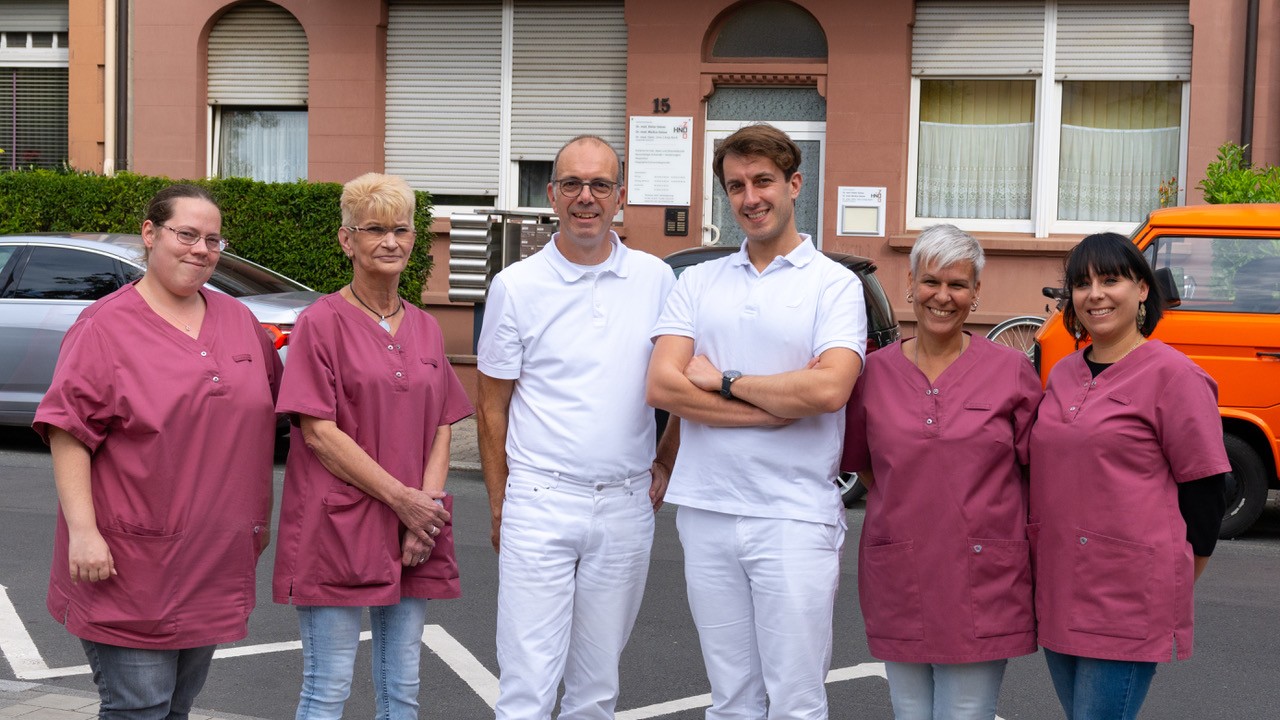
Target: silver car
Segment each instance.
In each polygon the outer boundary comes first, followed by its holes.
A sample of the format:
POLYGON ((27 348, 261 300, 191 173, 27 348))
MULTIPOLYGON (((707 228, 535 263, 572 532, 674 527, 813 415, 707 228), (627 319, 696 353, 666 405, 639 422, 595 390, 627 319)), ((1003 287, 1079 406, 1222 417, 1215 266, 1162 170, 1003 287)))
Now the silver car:
MULTIPOLYGON (((0 236, 0 425, 30 425, 36 408, 49 386, 64 334, 86 306, 142 275, 144 246, 140 235, 71 233, 0 236)), ((224 251, 206 288, 229 295, 243 302, 273 337, 282 359, 286 356, 288 336, 300 312, 322 295, 278 273, 224 251)))

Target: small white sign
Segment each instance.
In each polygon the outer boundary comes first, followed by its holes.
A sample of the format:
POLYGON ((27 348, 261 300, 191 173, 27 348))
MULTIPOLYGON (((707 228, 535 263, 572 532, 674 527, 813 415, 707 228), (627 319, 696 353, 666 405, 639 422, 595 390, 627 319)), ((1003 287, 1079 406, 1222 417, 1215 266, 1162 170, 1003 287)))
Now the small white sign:
POLYGON ((843 236, 874 236, 885 237, 885 201, 886 187, 847 187, 843 186, 838 188, 838 223, 837 234, 843 236))
POLYGON ((693 150, 692 139, 692 117, 662 116, 631 116, 628 145, 627 182, 627 202, 631 205, 687 206, 691 203, 693 150))

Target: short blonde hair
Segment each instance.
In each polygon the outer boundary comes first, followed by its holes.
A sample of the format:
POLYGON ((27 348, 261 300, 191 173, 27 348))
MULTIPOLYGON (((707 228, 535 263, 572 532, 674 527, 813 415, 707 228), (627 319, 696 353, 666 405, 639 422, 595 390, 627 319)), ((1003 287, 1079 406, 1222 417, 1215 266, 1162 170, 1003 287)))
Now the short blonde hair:
POLYGON ((362 220, 374 218, 384 220, 402 217, 407 214, 412 218, 416 205, 416 196, 407 182, 402 177, 377 173, 367 173, 345 183, 340 201, 343 226, 351 226, 362 220))

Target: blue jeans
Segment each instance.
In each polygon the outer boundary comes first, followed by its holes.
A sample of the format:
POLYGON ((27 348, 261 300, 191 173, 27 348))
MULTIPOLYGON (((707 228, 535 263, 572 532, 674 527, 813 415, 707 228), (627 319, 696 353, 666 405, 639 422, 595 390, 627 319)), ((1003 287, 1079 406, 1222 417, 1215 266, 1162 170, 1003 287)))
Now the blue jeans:
MULTIPOLYGON (((351 687, 354 664, 360 634, 364 607, 298 606, 298 612, 303 653, 303 680, 296 720, 340 720, 351 687)), ((427 599, 405 598, 398 605, 369 607, 372 636, 372 668, 377 720, 414 720, 418 717, 419 663, 427 605, 427 599)))
POLYGON ((182 720, 187 718, 197 696, 205 683, 214 651, 214 645, 181 650, 159 650, 126 648, 81 639, 81 642, 90 665, 100 698, 99 719, 104 720, 182 720))
POLYGON ((885 666, 895 720, 991 720, 995 717, 999 693, 1007 660, 1001 659, 984 662, 945 664, 887 662, 885 666))
POLYGON ((1156 662, 1117 661, 1082 657, 1058 653, 1046 648, 1044 652, 1055 689, 1068 720, 1134 720, 1138 715, 1156 670, 1156 662))

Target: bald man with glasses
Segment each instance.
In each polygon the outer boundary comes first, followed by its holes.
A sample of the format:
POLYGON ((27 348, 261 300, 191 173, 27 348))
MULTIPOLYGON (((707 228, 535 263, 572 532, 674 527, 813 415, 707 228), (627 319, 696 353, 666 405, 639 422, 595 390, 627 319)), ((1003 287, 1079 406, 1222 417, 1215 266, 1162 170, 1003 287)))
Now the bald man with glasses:
POLYGON ((558 152, 546 193, 559 219, 559 230, 543 250, 497 274, 490 288, 478 347, 478 429, 483 471, 491 505, 493 545, 499 556, 497 647, 500 675, 497 720, 549 719, 563 678, 560 720, 602 720, 613 718, 618 696, 618 662, 638 612, 647 576, 656 509, 660 508, 674 456, 675 441, 664 439, 656 460, 654 413, 645 403, 645 378, 652 346, 649 334, 674 283, 674 273, 658 258, 624 247, 610 225, 626 198, 617 152, 598 136, 579 136, 558 152))

